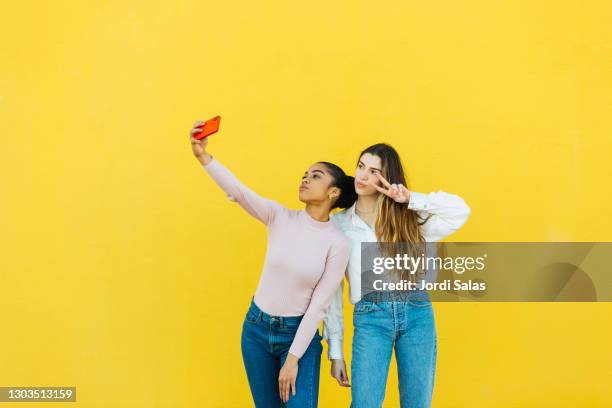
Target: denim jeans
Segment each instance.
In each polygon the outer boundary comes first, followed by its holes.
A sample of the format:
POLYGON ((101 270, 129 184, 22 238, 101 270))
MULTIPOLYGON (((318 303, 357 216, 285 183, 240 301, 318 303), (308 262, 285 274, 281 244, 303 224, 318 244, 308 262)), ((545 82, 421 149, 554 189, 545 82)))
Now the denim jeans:
POLYGON ((296 396, 291 391, 287 404, 283 403, 280 398, 278 379, 280 370, 286 359, 290 347, 303 316, 284 317, 280 316, 272 316, 262 311, 252 300, 243 323, 241 342, 242 355, 254 403, 257 408, 274 408, 278 407, 295 408, 314 408, 318 406, 319 379, 322 348, 321 340, 322 336, 317 332, 298 363, 298 372, 296 380, 296 396))
POLYGON ((354 329, 351 366, 352 378, 352 408, 379 408, 383 403, 391 356, 394 347, 397 362, 400 399, 400 408, 430 408, 433 391, 437 352, 437 337, 432 303, 428 298, 424 300, 405 299, 401 300, 374 301, 363 299, 355 304, 353 317, 354 329))

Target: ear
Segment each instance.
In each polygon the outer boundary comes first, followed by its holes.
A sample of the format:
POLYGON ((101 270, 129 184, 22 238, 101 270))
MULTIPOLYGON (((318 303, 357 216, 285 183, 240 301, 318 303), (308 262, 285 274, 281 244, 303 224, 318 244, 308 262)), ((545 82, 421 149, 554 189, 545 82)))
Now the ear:
POLYGON ((340 195, 341 191, 338 187, 333 187, 329 189, 328 194, 328 198, 331 200, 337 199, 340 195))

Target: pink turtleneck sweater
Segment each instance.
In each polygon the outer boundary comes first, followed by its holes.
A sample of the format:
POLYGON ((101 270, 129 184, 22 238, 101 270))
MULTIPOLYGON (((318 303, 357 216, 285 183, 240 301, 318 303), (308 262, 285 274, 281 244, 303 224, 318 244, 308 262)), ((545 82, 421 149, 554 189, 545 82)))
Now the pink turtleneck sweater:
POLYGON ((303 316, 289 351, 300 359, 317 331, 321 319, 325 316, 333 295, 343 279, 350 255, 351 241, 332 221, 322 222, 314 219, 304 210, 294 210, 288 209, 276 202, 262 197, 245 186, 226 168, 214 157, 204 168, 216 183, 243 208, 254 217, 267 225, 268 231, 267 249, 262 273, 253 300, 263 312, 276 316, 303 316))

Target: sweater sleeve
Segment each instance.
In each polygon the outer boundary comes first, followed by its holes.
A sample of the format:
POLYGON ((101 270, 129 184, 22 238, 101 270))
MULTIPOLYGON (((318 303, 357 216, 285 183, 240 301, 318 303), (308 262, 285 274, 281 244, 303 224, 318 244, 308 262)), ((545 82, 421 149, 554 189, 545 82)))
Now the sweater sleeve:
POLYGON ((209 163, 203 166, 206 171, 228 196, 235 201, 251 215, 265 224, 268 225, 273 222, 276 216, 284 207, 272 200, 262 197, 248 188, 242 183, 224 166, 214 157, 209 163))
POLYGON ((420 227, 427 242, 433 242, 438 241, 446 237, 462 227, 467 220, 471 212, 470 208, 461 197, 440 190, 436 192, 424 193, 410 191, 408 208, 417 212, 419 216, 428 220, 420 227))
POLYGON ((301 358, 314 336, 318 328, 319 323, 326 314, 332 298, 342 281, 348 263, 351 250, 351 244, 349 238, 343 237, 340 241, 331 248, 325 265, 325 269, 317 285, 314 289, 309 305, 301 321, 289 350, 295 357, 301 358))

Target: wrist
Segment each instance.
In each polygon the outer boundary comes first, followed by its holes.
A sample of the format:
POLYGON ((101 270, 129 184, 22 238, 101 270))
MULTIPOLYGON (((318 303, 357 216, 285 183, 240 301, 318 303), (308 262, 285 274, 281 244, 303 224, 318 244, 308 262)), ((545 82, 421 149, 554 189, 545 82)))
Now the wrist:
POLYGON ((299 358, 291 353, 288 353, 284 364, 290 366, 294 366, 298 364, 299 358))
POLYGON ((422 211, 427 211, 429 206, 429 202, 427 194, 413 191, 411 191, 409 197, 408 203, 407 204, 409 209, 413 210, 422 211))
POLYGON ((212 160, 213 158, 214 157, 206 152, 201 155, 195 157, 199 160, 202 165, 206 165, 210 163, 212 160))
POLYGON ((410 204, 411 193, 410 190, 407 190, 407 198, 405 204, 408 205, 410 204))

